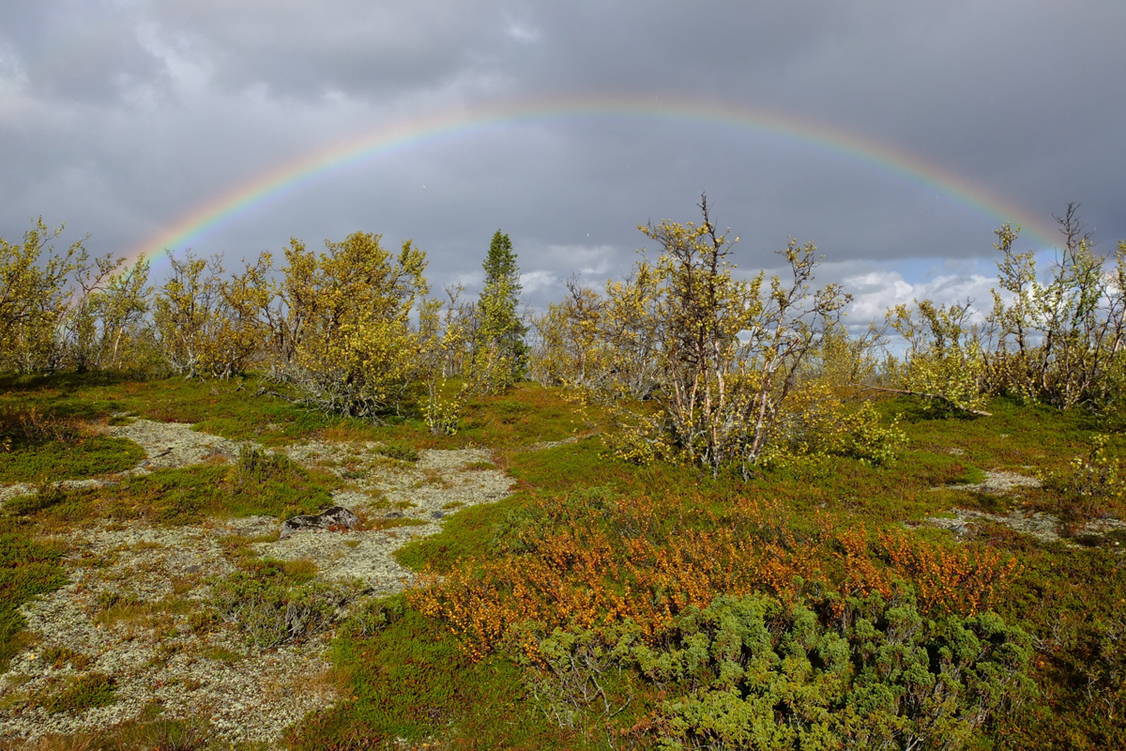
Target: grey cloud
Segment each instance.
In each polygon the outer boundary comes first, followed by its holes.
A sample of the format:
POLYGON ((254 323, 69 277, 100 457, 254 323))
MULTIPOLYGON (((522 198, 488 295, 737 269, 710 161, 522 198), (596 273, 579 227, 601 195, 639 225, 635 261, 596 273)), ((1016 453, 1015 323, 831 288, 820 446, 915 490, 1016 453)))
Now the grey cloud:
MULTIPOLYGON (((1075 198, 1104 247, 1126 236, 1126 174, 1119 159, 1126 103, 1117 93, 1126 57, 1117 37, 1126 24, 1126 3, 1091 0, 1064 4, 1000 0, 939 4, 862 0, 773 4, 601 2, 333 2, 189 0, 18 0, 5 4, 0 33, 0 160, 5 167, 0 236, 17 236, 37 213, 91 235, 97 252, 124 250, 272 169, 394 123, 460 107, 468 112, 495 101, 589 93, 710 98, 743 107, 781 111, 912 153, 1043 218, 1075 198)), ((361 228, 383 233, 390 244, 412 237, 429 252, 435 286, 476 273, 492 232, 499 226, 513 235, 534 305, 554 297, 549 282, 587 273, 592 278, 625 272, 645 242, 634 225, 664 218, 693 219, 699 191, 708 191, 719 221, 744 237, 735 254, 742 267, 770 266, 790 235, 817 243, 835 265, 834 278, 891 271, 909 259, 986 258, 998 218, 967 200, 858 154, 794 137, 709 121, 576 114, 452 130, 325 171, 256 202, 190 239, 195 251, 238 257, 281 247, 291 234, 313 243, 361 228)), ((866 287, 866 306, 882 294, 866 287)))

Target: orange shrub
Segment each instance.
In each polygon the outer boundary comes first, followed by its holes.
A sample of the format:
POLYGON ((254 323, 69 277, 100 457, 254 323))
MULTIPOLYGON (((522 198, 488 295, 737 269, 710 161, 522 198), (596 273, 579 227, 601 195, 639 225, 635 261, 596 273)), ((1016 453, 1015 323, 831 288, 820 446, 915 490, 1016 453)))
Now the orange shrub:
POLYGON ((1017 560, 988 548, 944 548, 910 539, 906 533, 885 531, 878 534, 878 544, 891 566, 905 579, 914 585, 923 610, 938 608, 972 615, 989 607, 996 590, 1015 576, 1018 570, 1017 560))
POLYGON ((508 637, 533 656, 536 640, 530 630, 513 627, 530 621, 546 629, 569 626, 587 627, 631 620, 649 637, 659 635, 685 608, 705 608, 719 595, 765 592, 788 600, 810 586, 834 589, 844 595, 892 594, 894 580, 901 577, 915 584, 923 607, 974 612, 986 603, 994 587, 1013 573, 1013 565, 995 554, 949 550, 908 540, 905 534, 881 533, 873 544, 866 529, 833 530, 827 519, 821 519, 813 531, 799 536, 785 527, 779 504, 737 500, 721 512, 709 511, 702 500, 640 498, 597 504, 542 504, 537 529, 522 551, 468 564, 443 576, 431 576, 409 595, 413 606, 424 614, 446 620, 474 655, 483 656, 508 637))

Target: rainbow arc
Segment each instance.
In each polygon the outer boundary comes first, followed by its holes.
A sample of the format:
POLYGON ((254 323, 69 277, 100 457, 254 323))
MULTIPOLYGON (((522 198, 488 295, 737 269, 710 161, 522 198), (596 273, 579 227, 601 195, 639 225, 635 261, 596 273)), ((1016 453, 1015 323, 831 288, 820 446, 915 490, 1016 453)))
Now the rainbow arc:
POLYGON ((1053 246, 1054 228, 990 189, 917 154, 838 127, 771 110, 747 107, 734 102, 686 97, 584 95, 496 103, 469 109, 459 109, 385 123, 347 140, 305 154, 252 177, 203 202, 135 248, 126 258, 130 262, 165 251, 184 248, 199 234, 230 219, 272 194, 338 167, 430 141, 506 123, 532 122, 573 117, 621 117, 721 123, 795 139, 838 153, 842 153, 930 187, 993 218, 996 223, 1019 224, 1032 239, 1045 247, 1053 246))

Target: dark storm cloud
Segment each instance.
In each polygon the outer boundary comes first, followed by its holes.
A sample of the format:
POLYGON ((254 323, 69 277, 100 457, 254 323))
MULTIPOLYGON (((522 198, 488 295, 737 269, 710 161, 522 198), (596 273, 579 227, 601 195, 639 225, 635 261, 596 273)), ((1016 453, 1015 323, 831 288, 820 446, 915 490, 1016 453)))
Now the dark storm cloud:
MULTIPOLYGON (((1040 217, 1078 199, 1104 248, 1126 236, 1120 133, 1126 132, 1126 100, 1117 94, 1126 59, 1118 38, 1126 23, 1126 5, 1116 0, 1058 3, 994 0, 962 3, 794 2, 773 4, 610 2, 299 2, 295 0, 75 0, 52 2, 19 0, 0 9, 0 154, 5 174, 0 236, 15 236, 39 213, 91 234, 95 251, 128 250, 201 205, 275 167, 391 122, 503 100, 589 93, 713 98, 743 107, 783 111, 914 153, 1040 217)), ((948 297, 984 287, 975 259, 988 255, 995 216, 966 200, 869 160, 805 140, 704 121, 575 116, 495 125, 433 137, 318 176, 259 202, 191 239, 196 250, 237 257, 279 247, 292 234, 314 242, 359 228, 382 231, 391 243, 413 236, 429 252, 436 285, 459 278, 471 281, 492 230, 503 226, 516 242, 532 303, 552 298, 553 285, 574 274, 591 281, 625 269, 643 240, 634 227, 650 219, 692 218, 698 193, 707 189, 721 221, 743 236, 738 260, 748 266, 770 266, 789 235, 817 242, 833 260, 826 273, 855 281, 868 312, 919 293, 948 297)))
POLYGON ((118 4, 91 0, 65 0, 53 2, 38 0, 10 0, 2 8, 3 22, 0 26, 0 47, 26 76, 28 86, 38 98, 68 103, 88 103, 113 106, 128 92, 139 86, 159 84, 165 73, 161 61, 144 48, 130 27, 130 16, 118 4))

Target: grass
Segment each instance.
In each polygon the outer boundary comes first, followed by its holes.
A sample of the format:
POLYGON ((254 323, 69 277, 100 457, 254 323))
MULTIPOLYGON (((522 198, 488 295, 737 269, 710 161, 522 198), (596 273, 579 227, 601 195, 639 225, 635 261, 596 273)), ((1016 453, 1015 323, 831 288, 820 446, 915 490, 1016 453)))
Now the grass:
POLYGON ((51 441, 36 445, 26 445, 0 454, 0 483, 24 483, 47 482, 88 477, 122 471, 135 466, 144 456, 143 450, 133 442, 122 438, 93 435, 70 441, 51 441))
MULTIPOLYGON (((586 409, 558 390, 524 384, 503 395, 471 398, 455 436, 434 436, 415 418, 394 419, 378 425, 320 414, 276 397, 257 395, 258 381, 203 382, 174 379, 147 382, 69 377, 0 380, 0 405, 31 405, 54 418, 98 422, 121 410, 153 419, 182 421, 235 440, 249 438, 274 446, 305 439, 378 441, 392 459, 413 461, 424 448, 486 447, 495 461, 472 468, 504 470, 516 479, 515 493, 496 503, 451 509, 439 534, 415 540, 396 554, 400 563, 446 575, 481 569, 500 557, 534 553, 550 533, 600 532, 619 540, 666 540, 669 552, 688 533, 716 531, 745 498, 769 502, 776 513, 770 525, 799 541, 821 528, 873 536, 889 530, 938 551, 993 551, 1019 560, 1018 572, 992 603, 999 615, 1031 631, 1039 646, 1033 673, 1040 695, 1004 716, 986 741, 997 748, 1126 748, 1126 720, 1105 704, 1116 697, 1116 677, 1126 674, 1126 649, 1115 635, 1126 611, 1126 570, 1114 544, 1126 545, 1126 535, 1086 539, 1083 546, 1043 542, 993 523, 977 523, 968 542, 920 522, 959 507, 1005 513, 1019 505, 1056 512, 1063 500, 1049 487, 1007 496, 951 488, 981 480, 986 471, 1003 470, 1038 476, 1064 469, 1102 426, 1088 415, 994 399, 987 418, 932 417, 908 399, 881 399, 876 406, 887 417, 898 413, 909 443, 887 467, 871 467, 840 456, 779 467, 746 480, 661 463, 641 468, 606 456, 597 432, 604 427, 597 409, 586 409), (655 498, 668 509, 651 517, 614 511, 655 498), (547 449, 543 442, 579 439, 547 449)), ((574 727, 563 727, 532 693, 536 674, 516 642, 475 657, 444 620, 428 617, 399 596, 379 605, 366 621, 338 628, 331 652, 343 699, 290 730, 287 741, 295 748, 386 748, 431 742, 450 748, 609 749, 602 718, 580 712, 574 727)), ((163 471, 98 490, 54 491, 8 502, 0 515, 0 660, 20 649, 18 605, 63 583, 59 559, 63 545, 37 537, 94 519, 190 525, 212 516, 311 514, 326 505, 341 481, 326 471, 304 469, 276 455, 256 453, 234 462, 163 471)), ((255 594, 271 608, 312 580, 313 573, 289 563, 231 587, 235 595, 255 594)), ((640 748, 654 740, 643 728, 659 697, 641 696, 614 722, 642 729, 613 739, 614 748, 640 748)), ((226 540, 244 569, 258 565, 240 540, 226 540)), ((819 565, 830 569, 843 550, 825 545, 819 565)), ((865 560, 880 571, 892 563, 873 547, 865 560)), ((1126 437, 1115 435, 1111 449, 1120 457, 1126 450, 1126 437)), ((213 618, 195 618, 201 631, 216 627, 213 618)))
POLYGON ((10 659, 27 645, 29 636, 23 630, 26 624, 18 609, 35 596, 47 593, 63 585, 67 581, 58 560, 63 554, 64 546, 56 542, 42 542, 30 539, 26 535, 5 531, 0 533, 0 672, 7 671, 10 659))
POLYGON ((31 698, 33 702, 52 714, 69 713, 77 713, 92 708, 110 705, 116 701, 114 680, 109 676, 102 673, 89 673, 66 679, 63 685, 52 691, 39 694, 31 698))

